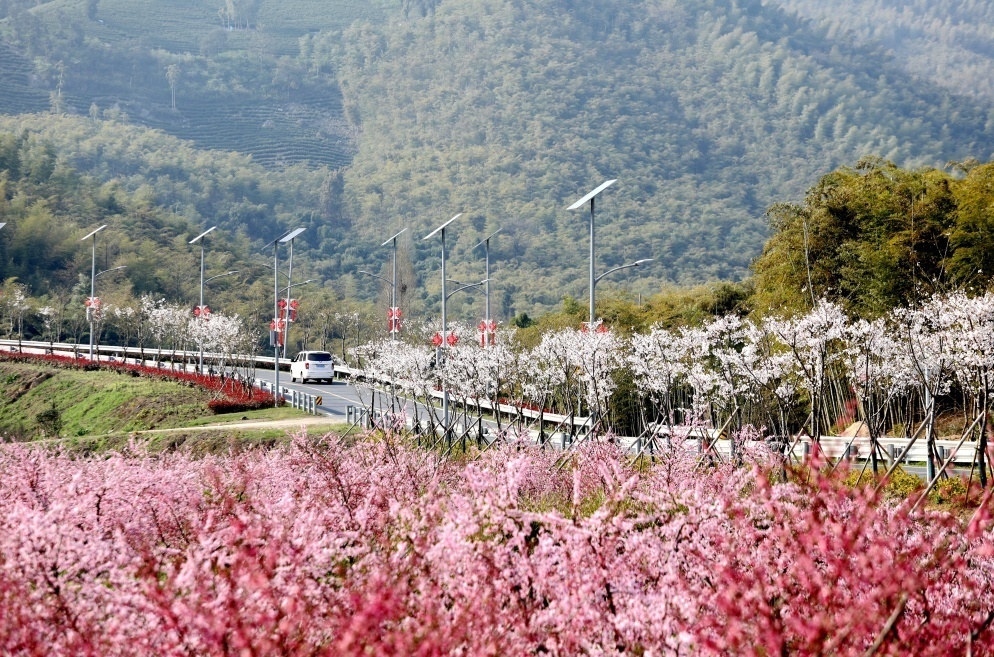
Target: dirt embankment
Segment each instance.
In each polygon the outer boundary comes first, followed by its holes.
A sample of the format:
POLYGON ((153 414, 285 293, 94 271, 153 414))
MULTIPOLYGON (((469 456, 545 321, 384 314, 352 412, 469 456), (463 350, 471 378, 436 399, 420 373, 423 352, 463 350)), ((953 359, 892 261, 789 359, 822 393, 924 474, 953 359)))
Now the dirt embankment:
POLYGON ((7 382, 11 384, 6 390, 4 396, 7 402, 15 402, 37 386, 52 378, 55 373, 47 371, 33 371, 20 375, 8 376, 7 382))

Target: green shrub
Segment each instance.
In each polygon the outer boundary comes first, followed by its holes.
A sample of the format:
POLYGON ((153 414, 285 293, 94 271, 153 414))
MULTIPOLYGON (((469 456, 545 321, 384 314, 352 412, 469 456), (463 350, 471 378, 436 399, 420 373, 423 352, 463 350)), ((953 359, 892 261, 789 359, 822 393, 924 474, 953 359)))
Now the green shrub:
POLYGON ((906 472, 899 467, 890 477, 883 489, 886 494, 893 497, 906 498, 924 487, 924 482, 918 476, 906 472))
POLYGON ((53 400, 50 408, 37 414, 35 419, 39 427, 49 435, 58 436, 62 430, 63 424, 61 413, 56 407, 53 400))
POLYGON ((929 493, 929 500, 934 503, 939 504, 954 502, 964 499, 968 490, 966 484, 963 479, 957 476, 951 476, 944 479, 940 479, 929 493))

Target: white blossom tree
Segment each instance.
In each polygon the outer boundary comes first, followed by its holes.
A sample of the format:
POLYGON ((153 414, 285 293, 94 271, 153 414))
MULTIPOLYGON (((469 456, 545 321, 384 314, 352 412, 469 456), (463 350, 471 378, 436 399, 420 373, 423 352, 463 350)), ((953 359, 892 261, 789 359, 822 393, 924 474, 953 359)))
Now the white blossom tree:
POLYGON ((800 378, 800 387, 807 392, 810 402, 810 428, 812 439, 817 443, 823 431, 823 404, 830 368, 840 358, 847 319, 840 307, 832 302, 822 299, 807 313, 798 317, 770 322, 770 327, 794 358, 800 378))

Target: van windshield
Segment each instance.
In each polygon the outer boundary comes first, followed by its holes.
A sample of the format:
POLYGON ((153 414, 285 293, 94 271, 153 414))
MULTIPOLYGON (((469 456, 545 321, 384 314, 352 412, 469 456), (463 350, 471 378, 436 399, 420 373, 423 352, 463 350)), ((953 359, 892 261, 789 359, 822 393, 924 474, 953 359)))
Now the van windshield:
POLYGON ((327 362, 333 360, 330 354, 326 352, 314 352, 307 355, 307 361, 327 362))

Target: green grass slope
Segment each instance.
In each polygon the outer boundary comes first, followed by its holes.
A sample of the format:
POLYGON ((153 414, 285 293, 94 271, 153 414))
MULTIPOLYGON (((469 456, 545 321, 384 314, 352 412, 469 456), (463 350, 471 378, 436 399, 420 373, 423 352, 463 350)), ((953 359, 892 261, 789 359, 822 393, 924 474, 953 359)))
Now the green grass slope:
POLYGON ((45 430, 49 438, 53 436, 52 427, 39 418, 54 407, 61 419, 61 436, 74 436, 113 433, 184 425, 207 414, 208 394, 198 389, 188 388, 172 382, 137 379, 114 372, 79 372, 42 366, 2 363, 0 367, 0 394, 6 400, 0 409, 0 432, 22 439, 38 438, 45 430))
MULTIPOLYGON (((5 362, 0 364, 0 394, 6 401, 0 408, 0 436, 14 440, 28 440, 40 438, 95 438, 153 429, 188 428, 195 434, 201 426, 241 420, 291 420, 306 417, 301 411, 287 407, 242 412, 234 417, 214 415, 207 409, 210 393, 174 382, 131 377, 124 373, 105 371, 88 372, 55 368, 48 366, 5 362), (58 426, 51 420, 58 416, 58 426)), ((276 435, 285 434, 286 430, 275 429, 276 435)), ((169 443, 169 436, 164 435, 162 439, 169 443)), ((118 439, 115 445, 122 446, 122 440, 118 439)))

